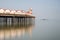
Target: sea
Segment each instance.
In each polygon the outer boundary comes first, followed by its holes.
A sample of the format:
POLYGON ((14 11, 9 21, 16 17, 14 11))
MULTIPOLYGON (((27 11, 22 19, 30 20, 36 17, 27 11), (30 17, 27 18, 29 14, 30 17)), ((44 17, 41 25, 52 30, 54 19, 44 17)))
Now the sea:
MULTIPOLYGON (((19 28, 17 25, 16 27, 15 26, 13 27, 13 26, 9 26, 9 27, 12 27, 12 28, 9 29, 9 28, 2 29, 0 28, 1 30, 0 30, 0 40, 60 40, 60 20, 57 20, 57 19, 39 19, 39 18, 35 18, 33 21, 34 21, 34 24, 31 25, 28 25, 26 24, 26 25, 20 26, 19 28), (14 28, 15 27, 15 28, 14 28)), ((1 22, 0 22, 1 23, 1 22)), ((8 27, 8 26, 7 27, 8 27)))

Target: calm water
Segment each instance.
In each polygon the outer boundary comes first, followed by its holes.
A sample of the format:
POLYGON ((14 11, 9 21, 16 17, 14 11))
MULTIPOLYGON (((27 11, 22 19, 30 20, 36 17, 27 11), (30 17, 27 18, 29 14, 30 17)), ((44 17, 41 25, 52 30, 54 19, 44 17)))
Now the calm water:
POLYGON ((60 21, 58 20, 53 20, 47 19, 49 20, 45 20, 37 19, 36 17, 35 21, 35 25, 29 25, 25 27, 16 28, 14 29, 15 28, 11 29, 0 30, 0 40, 59 40, 60 38, 60 21))

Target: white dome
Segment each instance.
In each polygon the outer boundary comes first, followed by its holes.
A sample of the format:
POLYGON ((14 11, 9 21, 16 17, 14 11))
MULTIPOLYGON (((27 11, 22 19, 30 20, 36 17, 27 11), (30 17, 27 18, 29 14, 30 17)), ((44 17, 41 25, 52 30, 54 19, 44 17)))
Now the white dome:
POLYGON ((2 9, 0 9, 0 13, 4 13, 4 10, 2 9))
POLYGON ((32 10, 32 8, 29 8, 29 10, 32 10))
POLYGON ((22 12, 20 11, 16 11, 15 15, 16 14, 22 14, 22 12))
POLYGON ((5 10, 5 13, 10 13, 10 10, 5 10))
POLYGON ((30 8, 31 10, 33 9, 31 8, 30 8))
POLYGON ((17 11, 14 10, 9 13, 13 14, 17 11))
POLYGON ((16 12, 20 12, 22 11, 18 11, 16 12))

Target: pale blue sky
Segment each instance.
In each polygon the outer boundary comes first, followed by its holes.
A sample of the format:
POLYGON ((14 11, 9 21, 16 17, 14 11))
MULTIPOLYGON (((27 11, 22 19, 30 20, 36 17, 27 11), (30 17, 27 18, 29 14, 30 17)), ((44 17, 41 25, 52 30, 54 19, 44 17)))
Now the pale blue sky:
POLYGON ((21 9, 26 10, 31 7, 33 8, 33 15, 34 15, 39 18, 43 18, 54 19, 60 19, 60 0, 0 0, 0 8, 4 8, 13 9, 21 9))

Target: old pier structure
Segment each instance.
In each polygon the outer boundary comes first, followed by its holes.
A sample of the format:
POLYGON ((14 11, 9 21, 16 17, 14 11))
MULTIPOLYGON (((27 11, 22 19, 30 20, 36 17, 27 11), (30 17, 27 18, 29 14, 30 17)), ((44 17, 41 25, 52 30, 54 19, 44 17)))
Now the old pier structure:
MULTIPOLYGON (((16 25, 14 26, 19 25, 17 26, 25 25, 25 27, 27 23, 29 25, 33 23, 34 23, 35 16, 32 16, 32 8, 30 8, 29 11, 25 12, 27 11, 21 10, 12 10, 4 9, 0 9, 0 26, 2 26, 3 29, 3 25, 4 26, 8 25, 6 26, 11 25, 16 25)), ((1 28, 2 27, 0 27, 0 28, 1 28)))

